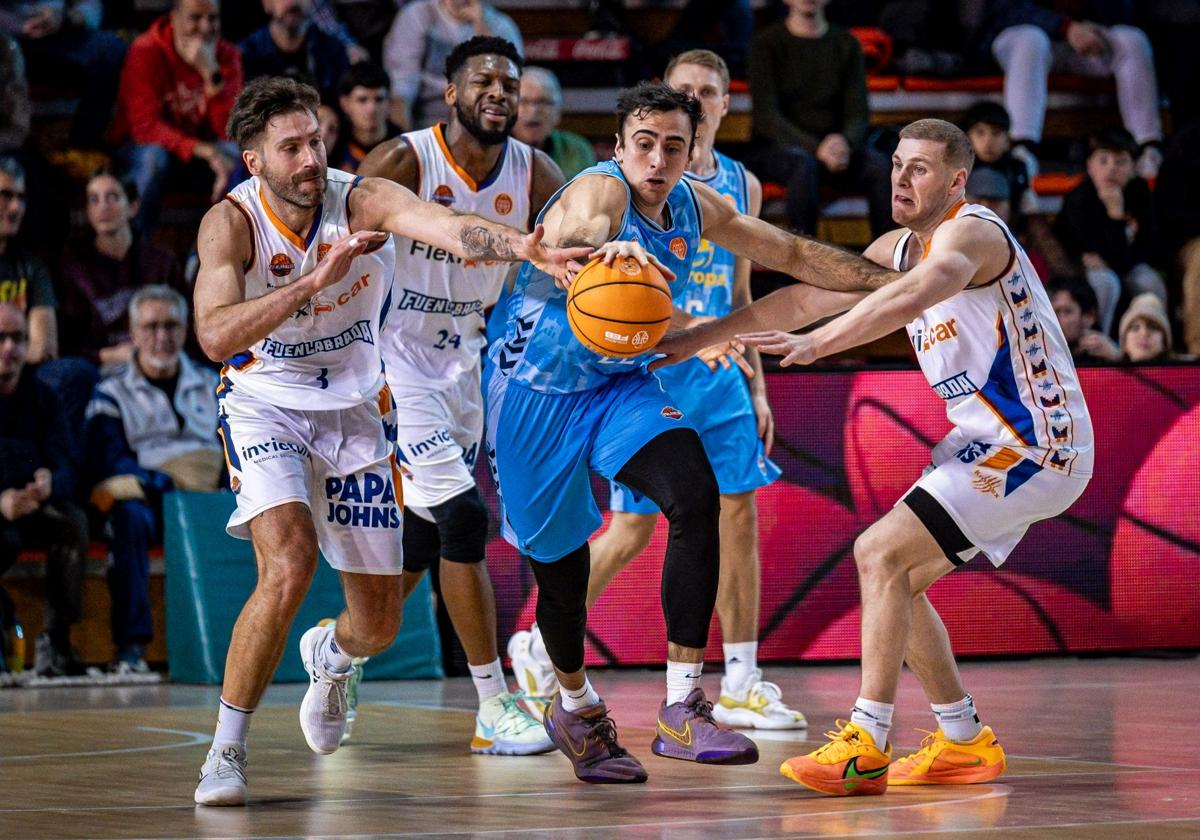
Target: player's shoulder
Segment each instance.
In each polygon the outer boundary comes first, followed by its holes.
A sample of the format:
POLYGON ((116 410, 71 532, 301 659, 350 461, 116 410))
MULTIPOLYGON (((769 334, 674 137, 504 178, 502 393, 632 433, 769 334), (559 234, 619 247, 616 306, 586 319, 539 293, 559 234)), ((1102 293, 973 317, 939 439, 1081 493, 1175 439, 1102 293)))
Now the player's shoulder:
POLYGON ((629 199, 628 189, 621 178, 606 172, 585 170, 567 183, 562 194, 563 201, 585 201, 591 204, 607 207, 623 206, 629 199))
POLYGON ((372 149, 358 166, 357 173, 364 177, 380 177, 395 181, 411 188, 415 187, 418 170, 418 160, 417 155, 409 139, 404 134, 382 142, 372 149))
POLYGON ((1008 234, 1001 220, 990 213, 984 214, 969 213, 955 216, 942 222, 934 233, 931 244, 931 252, 951 250, 980 254, 999 248, 1007 252, 1009 248, 1008 234))
POLYGON ((893 267, 895 249, 900 241, 909 231, 905 228, 898 228, 885 233, 872 242, 863 252, 863 257, 872 262, 889 268, 893 267))

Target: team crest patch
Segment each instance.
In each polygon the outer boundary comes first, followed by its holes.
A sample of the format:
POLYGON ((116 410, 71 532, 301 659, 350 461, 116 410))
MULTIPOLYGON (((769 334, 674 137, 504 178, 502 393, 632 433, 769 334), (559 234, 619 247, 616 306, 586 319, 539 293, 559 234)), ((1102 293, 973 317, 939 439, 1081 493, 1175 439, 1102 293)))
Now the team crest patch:
POLYGON ((661 409, 661 416, 669 419, 676 420, 682 419, 684 415, 683 412, 676 408, 671 406, 666 406, 661 409))
POLYGON ((442 184, 435 188, 432 194, 432 200, 437 203, 447 207, 453 204, 456 199, 452 190, 449 186, 442 184))
POLYGON ((635 276, 641 273, 641 266, 637 259, 630 257, 626 257, 619 260, 618 267, 621 273, 632 276, 635 276))
POLYGON ((650 338, 648 332, 644 330, 640 330, 633 335, 631 342, 632 346, 639 349, 647 344, 650 338))
POLYGON ((683 237, 674 237, 669 244, 669 251, 676 257, 681 260, 686 258, 687 252, 686 242, 683 237))
POLYGON ((277 253, 272 256, 269 267, 272 274, 278 277, 285 277, 293 271, 294 265, 290 257, 283 253, 277 253))
POLYGON ((497 213, 501 215, 507 215, 513 210, 513 199, 506 193, 501 193, 494 199, 494 208, 497 213))
POLYGON ((235 494, 239 493, 241 488, 241 484, 240 479, 236 476, 232 476, 230 479, 230 487, 231 491, 235 494))
POLYGON ((323 260, 331 248, 333 246, 329 243, 319 243, 317 250, 317 261, 319 262, 323 260))

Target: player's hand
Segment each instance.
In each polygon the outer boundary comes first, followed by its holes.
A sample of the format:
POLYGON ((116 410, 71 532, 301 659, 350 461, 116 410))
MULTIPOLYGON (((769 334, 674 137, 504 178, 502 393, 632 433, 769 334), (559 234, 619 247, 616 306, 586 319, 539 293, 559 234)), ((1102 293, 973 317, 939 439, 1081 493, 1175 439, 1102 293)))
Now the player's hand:
POLYGON ((599 258, 609 267, 618 258, 634 258, 643 266, 653 264, 663 275, 668 282, 673 281, 676 277, 675 273, 665 266, 651 253, 647 252, 639 242, 628 240, 618 240, 604 243, 592 252, 588 257, 588 261, 599 258))
POLYGON ((1095 330, 1085 330, 1079 339, 1078 344, 1079 349, 1095 357, 1112 361, 1119 361, 1122 356, 1122 350, 1111 338, 1095 330))
POLYGON ((336 241, 322 259, 320 259, 317 268, 312 272, 317 282, 317 291, 338 283, 348 272, 352 261, 372 247, 385 241, 388 236, 387 232, 367 230, 352 233, 336 241))
POLYGON ((682 329, 668 332, 651 351, 661 356, 650 363, 649 370, 653 371, 668 366, 678 364, 696 355, 703 347, 697 342, 693 330, 687 329, 682 329))
POLYGON ((811 339, 807 334, 795 335, 781 331, 766 331, 740 335, 736 338, 746 345, 758 348, 762 352, 783 356, 780 365, 786 367, 794 364, 809 365, 818 358, 811 339))
POLYGON ((744 357, 745 346, 738 341, 727 341, 706 347, 696 352, 695 357, 706 364, 711 371, 715 372, 719 367, 727 369, 736 364, 748 378, 753 378, 755 374, 754 369, 744 357))
POLYGON ((756 427, 757 435, 763 443, 765 456, 769 456, 773 447, 775 427, 772 410, 768 401, 765 391, 760 391, 752 395, 752 402, 756 418, 756 427))
POLYGON ((539 224, 521 240, 521 247, 518 257, 528 261, 540 270, 553 277, 558 287, 568 291, 576 275, 583 267, 591 251, 589 246, 559 248, 544 244, 543 240, 545 233, 544 226, 539 224))

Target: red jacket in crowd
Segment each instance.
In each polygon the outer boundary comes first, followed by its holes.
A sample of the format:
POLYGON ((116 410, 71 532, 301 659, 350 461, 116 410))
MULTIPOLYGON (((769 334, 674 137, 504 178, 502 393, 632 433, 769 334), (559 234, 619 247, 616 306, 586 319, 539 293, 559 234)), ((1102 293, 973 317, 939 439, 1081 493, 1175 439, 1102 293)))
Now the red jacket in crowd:
POLYGON ((111 140, 117 145, 131 139, 136 144, 159 144, 182 161, 190 161, 197 141, 225 140, 225 127, 235 99, 242 89, 243 77, 240 53, 235 45, 223 39, 218 41, 216 53, 222 79, 220 90, 211 99, 205 96, 203 79, 199 73, 180 58, 173 44, 173 27, 168 14, 155 21, 148 30, 133 41, 121 76, 111 140))

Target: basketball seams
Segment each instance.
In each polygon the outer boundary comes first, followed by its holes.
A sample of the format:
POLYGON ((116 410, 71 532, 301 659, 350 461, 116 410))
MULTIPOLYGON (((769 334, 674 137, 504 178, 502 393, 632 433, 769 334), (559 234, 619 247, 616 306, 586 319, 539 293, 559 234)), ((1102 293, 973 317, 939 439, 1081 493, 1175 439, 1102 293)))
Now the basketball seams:
POLYGON ((628 358, 639 355, 647 351, 622 352, 608 349, 594 340, 583 328, 574 316, 573 307, 569 301, 566 309, 569 323, 578 338, 581 338, 588 349, 601 355, 622 358, 628 358))

